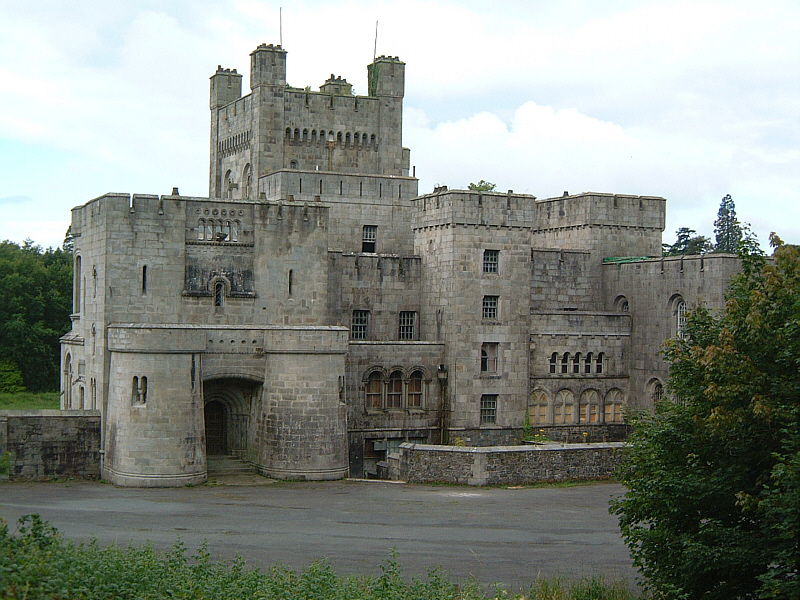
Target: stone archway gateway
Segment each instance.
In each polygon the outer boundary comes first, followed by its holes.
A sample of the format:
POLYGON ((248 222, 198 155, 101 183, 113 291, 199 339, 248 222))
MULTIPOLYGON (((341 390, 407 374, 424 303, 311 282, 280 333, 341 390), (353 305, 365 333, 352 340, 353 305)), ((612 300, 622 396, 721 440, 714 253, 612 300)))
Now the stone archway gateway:
POLYGON ((221 455, 232 455, 243 458, 247 458, 248 449, 251 445, 249 431, 250 417, 261 387, 260 383, 244 379, 230 378, 222 378, 204 382, 204 421, 206 444, 206 454, 210 456, 221 455))

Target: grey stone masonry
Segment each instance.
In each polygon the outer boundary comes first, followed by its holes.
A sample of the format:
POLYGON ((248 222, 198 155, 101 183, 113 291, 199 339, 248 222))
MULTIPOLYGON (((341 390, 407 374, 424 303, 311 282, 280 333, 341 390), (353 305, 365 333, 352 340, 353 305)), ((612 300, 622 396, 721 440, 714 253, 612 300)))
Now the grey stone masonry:
POLYGON ((405 443, 400 446, 397 478, 414 483, 450 483, 475 486, 492 485, 518 485, 541 482, 607 479, 613 476, 622 462, 624 443, 612 443, 590 444, 551 444, 516 446, 461 447, 405 443))
POLYGON ((11 465, 9 476, 10 480, 39 480, 69 478, 98 478, 100 474, 100 439, 101 425, 100 412, 93 410, 59 411, 54 410, 17 411, 0 411, 0 455, 10 453, 11 465))
MULTIPOLYGON (((395 56, 379 56, 367 67, 368 89, 356 91, 343 75, 332 74, 316 88, 288 85, 286 49, 262 43, 250 55, 250 91, 237 70, 220 66, 210 77, 209 197, 111 193, 73 208, 71 231, 75 237, 72 327, 61 342, 61 408, 98 410, 101 416, 103 477, 123 486, 175 486, 205 481, 209 456, 234 455, 266 475, 289 479, 331 479, 348 476, 384 477, 401 444, 467 443, 477 447, 516 443, 526 422, 557 440, 622 440, 631 409, 649 409, 668 392, 663 342, 681 334, 687 311, 702 303, 716 310, 724 304, 724 288, 740 266, 733 256, 660 258, 667 200, 657 196, 587 192, 543 199, 513 192, 436 189, 422 196, 402 138, 405 64, 395 56)), ((538 456, 544 466, 521 477, 559 477, 558 473, 593 473, 574 447, 560 455, 520 448, 521 456, 538 456)), ((433 462, 456 461, 453 451, 417 452, 433 462)), ((450 479, 492 480, 491 462, 485 462, 485 475, 453 475, 450 479)), ((524 467, 500 466, 506 480, 524 467)), ((498 457, 512 466, 513 451, 498 457)))

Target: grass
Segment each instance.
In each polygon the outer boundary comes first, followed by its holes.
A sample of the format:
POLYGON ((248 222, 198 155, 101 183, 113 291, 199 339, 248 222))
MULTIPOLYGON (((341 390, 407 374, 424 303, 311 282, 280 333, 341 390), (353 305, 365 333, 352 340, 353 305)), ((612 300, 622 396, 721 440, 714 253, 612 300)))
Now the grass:
POLYGON ((40 393, 28 392, 18 392, 16 393, 0 393, 0 410, 28 410, 51 409, 59 409, 60 396, 59 392, 44 392, 40 393))
POLYGON ((440 570, 432 568, 424 578, 405 578, 393 554, 381 564, 379 576, 338 576, 326 561, 314 562, 300 572, 277 565, 263 571, 249 567, 240 556, 230 562, 213 560, 206 544, 190 556, 180 541, 165 553, 158 552, 150 545, 138 547, 101 546, 95 542, 79 543, 64 540, 52 526, 35 515, 28 515, 20 519, 15 532, 3 521, 0 525, 0 598, 141 599, 212 598, 218 600, 252 598, 268 600, 610 600, 642 600, 643 596, 629 589, 624 582, 607 582, 600 578, 562 579, 537 579, 530 589, 522 593, 512 592, 498 586, 487 589, 472 581, 454 583, 440 570))

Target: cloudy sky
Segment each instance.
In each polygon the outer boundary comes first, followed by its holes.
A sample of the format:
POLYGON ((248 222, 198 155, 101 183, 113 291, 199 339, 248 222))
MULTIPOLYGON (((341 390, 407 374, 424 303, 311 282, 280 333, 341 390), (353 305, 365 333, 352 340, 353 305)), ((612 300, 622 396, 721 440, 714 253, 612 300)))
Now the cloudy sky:
POLYGON ((740 221, 750 223, 764 246, 772 230, 788 241, 800 244, 800 4, 796 0, 708 1, 474 0, 324 1, 195 0, 191 1, 33 0, 0 3, 0 238, 20 242, 28 237, 43 246, 61 245, 72 208, 106 192, 168 193, 176 185, 184 195, 208 195, 208 79, 219 65, 249 73, 249 53, 260 43, 280 42, 279 7, 283 6, 283 46, 288 52, 287 79, 292 86, 318 88, 332 72, 348 79, 360 94, 366 93, 366 65, 371 62, 378 20, 377 54, 397 55, 407 63, 404 134, 423 193, 440 183, 458 189, 480 179, 542 198, 586 191, 665 196, 669 200, 665 241, 672 242, 677 228, 685 225, 713 238, 713 224, 722 196, 732 194, 740 221))

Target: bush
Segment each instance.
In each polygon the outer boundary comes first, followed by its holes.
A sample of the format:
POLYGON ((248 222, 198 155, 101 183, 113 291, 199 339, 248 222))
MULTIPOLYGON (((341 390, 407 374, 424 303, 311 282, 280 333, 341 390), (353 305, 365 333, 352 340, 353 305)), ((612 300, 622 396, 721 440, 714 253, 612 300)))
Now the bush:
POLYGON ((265 571, 249 568, 241 557, 228 563, 213 561, 206 544, 190 557, 182 543, 178 542, 165 554, 157 553, 151 545, 123 548, 117 546, 101 547, 96 543, 76 543, 64 540, 53 527, 34 514, 20 518, 17 534, 12 534, 4 521, 0 527, 0 598, 95 600, 118 599, 187 599, 241 600, 245 599, 308 600, 486 600, 490 598, 558 600, 633 600, 637 597, 622 584, 607 585, 601 579, 587 579, 574 582, 538 580, 527 596, 513 595, 499 587, 490 595, 473 581, 461 586, 449 581, 441 571, 432 569, 424 579, 404 579, 400 566, 393 555, 382 565, 379 577, 340 577, 325 561, 315 562, 301 572, 277 565, 265 571))

